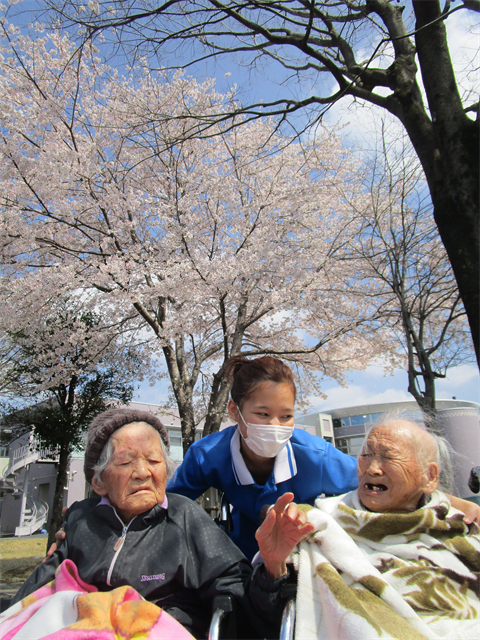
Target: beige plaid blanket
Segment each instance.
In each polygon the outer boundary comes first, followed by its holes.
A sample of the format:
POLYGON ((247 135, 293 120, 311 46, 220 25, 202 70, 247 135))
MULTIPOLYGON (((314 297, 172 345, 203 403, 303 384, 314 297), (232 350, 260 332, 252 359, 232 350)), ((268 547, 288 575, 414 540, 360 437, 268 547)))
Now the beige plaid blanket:
POLYGON ((399 640, 450 639, 480 639, 479 591, 480 585, 480 531, 476 525, 466 526, 462 520, 463 514, 452 508, 445 494, 435 491, 429 504, 411 513, 399 514, 383 514, 364 511, 356 491, 339 497, 316 500, 316 507, 301 505, 316 530, 291 557, 298 570, 297 614, 295 636, 298 640, 320 639, 329 640, 362 640, 395 638, 399 640))

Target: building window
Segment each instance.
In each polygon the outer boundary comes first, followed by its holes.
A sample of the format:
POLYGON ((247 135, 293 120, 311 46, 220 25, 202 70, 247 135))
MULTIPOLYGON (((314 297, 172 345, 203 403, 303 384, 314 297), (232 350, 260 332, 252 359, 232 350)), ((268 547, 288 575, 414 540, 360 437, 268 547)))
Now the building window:
POLYGON ((332 433, 332 428, 330 420, 323 418, 322 419, 322 426, 323 434, 328 434, 332 433))
POLYGON ((343 452, 352 456, 356 457, 360 454, 362 445, 364 439, 363 435, 358 437, 344 438, 336 438, 335 443, 336 448, 343 452))
POLYGON ((348 454, 348 446, 347 439, 343 438, 338 438, 340 439, 336 439, 335 444, 336 442, 336 448, 343 452, 344 453, 348 454))
POLYGON ((355 416, 340 418, 333 418, 333 424, 335 430, 342 427, 358 426, 365 425, 370 425, 374 423, 381 417, 382 413, 375 413, 373 414, 363 414, 355 416))
POLYGON ((183 455, 182 438, 181 431, 176 429, 168 429, 168 433, 170 441, 170 455, 172 459, 176 462, 181 462, 183 459, 183 455))
POLYGON ((360 455, 362 446, 364 439, 363 435, 359 437, 353 437, 348 439, 348 446, 349 454, 355 457, 357 457, 360 455))

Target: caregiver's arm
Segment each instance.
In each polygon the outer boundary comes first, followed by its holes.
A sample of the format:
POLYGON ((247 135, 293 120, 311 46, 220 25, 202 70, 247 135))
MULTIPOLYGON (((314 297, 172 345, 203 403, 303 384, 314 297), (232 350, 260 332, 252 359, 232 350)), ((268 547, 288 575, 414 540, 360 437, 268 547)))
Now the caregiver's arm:
MULTIPOLYGON (((44 563, 51 557, 58 547, 66 537, 63 525, 61 529, 55 533, 55 541, 50 547, 47 552, 46 557, 42 562, 44 563)), ((69 507, 64 507, 62 510, 62 517, 64 518, 67 511, 69 507)))
POLYGON ((184 457, 182 464, 178 467, 173 476, 168 482, 167 487, 167 492, 183 495, 193 500, 203 494, 206 490, 210 488, 210 484, 205 480, 202 469, 197 457, 195 443, 190 446, 184 457))
POLYGON ((317 472, 316 483, 321 484, 321 491, 316 493, 316 498, 319 493, 323 493, 327 495, 337 495, 346 493, 357 488, 358 484, 357 466, 357 462, 356 458, 342 452, 326 441, 323 455, 323 459, 318 461, 318 471, 321 471, 321 475, 317 472))
POLYGON ((274 506, 270 509, 263 523, 256 532, 256 538, 259 545, 260 552, 268 577, 272 580, 277 580, 287 573, 286 560, 297 544, 307 535, 314 531, 314 526, 307 522, 307 515, 298 509, 298 505, 293 502, 294 493, 286 493, 278 499, 274 506))
POLYGON ((449 499, 452 506, 465 514, 463 520, 466 524, 470 524, 474 522, 480 526, 480 506, 468 500, 462 499, 452 495, 446 494, 449 499))

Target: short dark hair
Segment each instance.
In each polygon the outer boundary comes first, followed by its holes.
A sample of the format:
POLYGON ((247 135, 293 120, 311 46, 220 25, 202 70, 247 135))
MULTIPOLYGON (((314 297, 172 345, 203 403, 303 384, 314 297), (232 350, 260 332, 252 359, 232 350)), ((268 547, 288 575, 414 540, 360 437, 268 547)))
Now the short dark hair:
POLYGON ((241 356, 229 359, 226 364, 225 372, 226 378, 232 381, 231 396, 234 402, 240 407, 254 393, 258 386, 266 382, 285 383, 290 385, 296 399, 296 388, 292 371, 283 361, 272 356, 264 356, 250 360, 241 356))

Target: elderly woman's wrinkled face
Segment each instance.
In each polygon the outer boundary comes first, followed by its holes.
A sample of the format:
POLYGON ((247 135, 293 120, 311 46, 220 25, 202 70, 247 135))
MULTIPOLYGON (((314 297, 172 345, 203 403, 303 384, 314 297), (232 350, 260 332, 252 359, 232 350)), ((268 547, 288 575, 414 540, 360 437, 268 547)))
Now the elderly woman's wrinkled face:
POLYGON ((164 501, 166 485, 166 467, 160 442, 160 436, 156 430, 146 423, 132 423, 115 431, 110 438, 114 451, 111 461, 101 475, 101 484, 94 474, 92 485, 97 494, 107 496, 121 518, 126 523, 136 516, 141 514, 164 501))
MULTIPOLYGON (((414 445, 415 441, 408 431, 408 427, 398 428, 379 426, 371 432, 358 459, 357 469, 359 478, 359 484, 358 493, 361 501, 367 509, 377 512, 402 512, 415 510, 423 493, 430 493, 436 488, 436 481, 432 484, 431 478, 426 475, 423 468, 417 462, 414 445)), ((435 467, 438 472, 436 464, 432 463, 435 467)))

